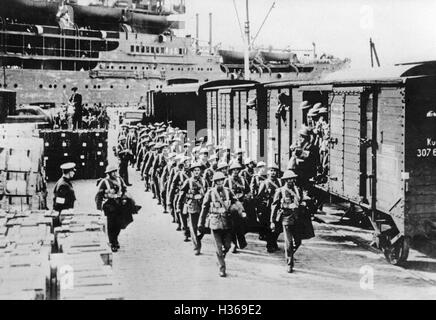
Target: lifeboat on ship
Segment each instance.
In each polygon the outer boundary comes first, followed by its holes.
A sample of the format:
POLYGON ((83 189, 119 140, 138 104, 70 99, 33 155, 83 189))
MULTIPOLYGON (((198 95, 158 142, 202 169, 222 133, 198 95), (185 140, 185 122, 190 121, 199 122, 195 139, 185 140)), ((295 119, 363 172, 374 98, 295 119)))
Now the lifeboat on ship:
MULTIPOLYGON (((244 64, 244 53, 243 51, 225 50, 218 50, 219 55, 221 56, 223 60, 223 64, 244 64)), ((257 51, 253 50, 249 52, 249 60, 251 61, 256 57, 257 53, 257 51)))

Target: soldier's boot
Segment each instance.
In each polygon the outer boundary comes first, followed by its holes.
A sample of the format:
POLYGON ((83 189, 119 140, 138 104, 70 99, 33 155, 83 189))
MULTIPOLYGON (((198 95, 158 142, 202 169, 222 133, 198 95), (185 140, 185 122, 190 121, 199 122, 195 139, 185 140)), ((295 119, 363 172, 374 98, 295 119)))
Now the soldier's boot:
POLYGON ((219 267, 219 276, 222 277, 226 277, 226 271, 225 258, 225 254, 224 252, 220 255, 217 251, 217 256, 219 267))

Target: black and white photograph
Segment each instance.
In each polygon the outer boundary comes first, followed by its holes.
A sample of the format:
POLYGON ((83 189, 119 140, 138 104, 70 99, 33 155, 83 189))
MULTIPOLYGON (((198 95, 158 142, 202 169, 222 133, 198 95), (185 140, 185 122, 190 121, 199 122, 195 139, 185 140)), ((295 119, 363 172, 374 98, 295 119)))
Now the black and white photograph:
POLYGON ((304 300, 436 300, 436 1, 427 0, 0 0, 0 300, 115 300, 170 301, 174 304, 165 313, 172 319, 237 317, 262 319, 266 314, 265 301, 304 300))

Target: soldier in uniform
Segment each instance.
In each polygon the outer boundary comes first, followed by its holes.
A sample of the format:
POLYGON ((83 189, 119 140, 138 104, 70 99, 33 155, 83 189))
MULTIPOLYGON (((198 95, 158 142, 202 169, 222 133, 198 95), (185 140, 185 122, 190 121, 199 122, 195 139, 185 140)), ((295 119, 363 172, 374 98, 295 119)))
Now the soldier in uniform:
POLYGON ((238 207, 233 216, 234 220, 233 226, 234 228, 234 234, 232 240, 234 246, 232 252, 235 253, 237 252, 237 248, 243 249, 248 245, 245 238, 245 234, 246 202, 247 198, 246 197, 249 192, 249 185, 246 184, 245 180, 240 177, 239 173, 242 168, 238 162, 233 162, 229 168, 230 176, 225 180, 224 186, 230 189, 238 202, 236 204, 238 207))
MULTIPOLYGON (((258 195, 259 190, 262 183, 267 177, 266 163, 262 161, 259 161, 256 166, 256 172, 253 176, 251 180, 250 187, 250 191, 253 198, 252 202, 255 209, 255 213, 257 221, 260 224, 261 219, 260 212, 262 212, 261 207, 259 207, 263 204, 259 202, 258 195)), ((259 240, 266 240, 266 234, 268 233, 263 230, 269 230, 269 226, 264 225, 260 225, 259 233, 259 240)))
POLYGON ((150 162, 150 158, 155 156, 154 155, 153 150, 154 150, 155 142, 150 142, 146 143, 146 149, 145 154, 142 161, 141 166, 140 173, 141 171, 141 177, 145 184, 145 191, 147 192, 150 190, 150 186, 148 172, 149 168, 147 168, 147 166, 150 162))
POLYGON ((134 164, 135 159, 136 161, 137 149, 137 138, 136 127, 134 126, 130 126, 126 141, 127 148, 131 151, 132 155, 130 162, 133 167, 134 164))
POLYGON ((179 230, 181 223, 178 216, 176 214, 175 209, 174 200, 170 200, 172 184, 174 179, 183 168, 184 167, 183 160, 184 156, 180 154, 179 154, 175 156, 174 161, 174 165, 171 169, 169 173, 166 189, 166 193, 167 195, 166 199, 167 203, 167 206, 170 210, 171 215, 173 219, 172 222, 174 223, 178 223, 178 225, 177 229, 179 230))
POLYGON ((250 185, 254 174, 254 169, 256 166, 256 165, 255 161, 249 158, 248 157, 245 161, 245 168, 240 172, 240 176, 244 179, 247 184, 250 185))
POLYGON ((200 176, 203 168, 203 165, 200 161, 191 165, 191 171, 192 175, 189 179, 185 181, 180 190, 179 202, 178 207, 182 208, 182 215, 188 215, 188 223, 191 237, 194 247, 195 255, 199 255, 201 248, 201 241, 199 237, 197 228, 204 196, 208 188, 206 180, 200 176))
MULTIPOLYGON (((126 206, 128 199, 123 198, 127 189, 123 180, 117 174, 118 169, 116 165, 108 165, 108 166, 105 172, 107 176, 99 182, 96 198, 97 210, 103 210, 107 218, 107 222, 108 236, 112 251, 117 252, 120 247, 119 245, 118 238, 120 231, 133 221, 132 214, 136 209, 136 208, 130 208, 130 210, 124 210, 123 206, 126 206)), ((134 201, 129 204, 134 207, 134 201)))
POLYGON ((235 153, 235 157, 234 161, 235 161, 242 167, 240 168, 244 168, 244 159, 243 154, 244 156, 244 151, 240 148, 238 149, 237 149, 235 153))
POLYGON ((189 230, 187 223, 187 217, 182 214, 182 208, 178 207, 179 201, 179 191, 182 186, 185 182, 185 181, 189 179, 190 175, 190 158, 185 156, 182 160, 183 167, 174 177, 171 185, 169 202, 170 201, 174 207, 177 217, 178 226, 176 230, 178 231, 183 230, 185 237, 185 242, 189 242, 190 235, 189 230))
POLYGON ((292 273, 294 265, 294 240, 296 243, 297 248, 301 242, 297 235, 299 231, 296 229, 299 209, 302 202, 302 193, 295 183, 297 176, 293 171, 288 170, 284 174, 282 179, 285 184, 276 191, 272 205, 271 224, 271 229, 273 232, 278 229, 278 224, 281 224, 283 230, 285 242, 285 254, 287 265, 287 272, 292 273))
POLYGON ((230 189, 224 187, 225 175, 220 172, 214 174, 213 180, 215 187, 209 189, 205 196, 202 206, 199 221, 198 228, 200 232, 204 233, 206 227, 210 228, 216 244, 216 253, 219 265, 219 274, 222 278, 226 276, 225 254, 230 250, 232 235, 232 219, 230 211, 230 206, 236 201, 230 189))
POLYGON ((167 146, 165 143, 161 143, 155 146, 157 153, 155 156, 154 161, 149 172, 149 174, 152 180, 152 189, 154 189, 154 193, 156 196, 158 200, 158 204, 161 205, 162 203, 160 186, 159 179, 163 170, 163 168, 166 164, 165 155, 164 157, 163 149, 167 146))
POLYGON ((282 186, 281 182, 278 176, 280 170, 276 164, 270 164, 269 169, 270 173, 268 178, 263 181, 260 185, 259 190, 256 197, 257 201, 258 217, 261 227, 260 238, 265 239, 267 242, 266 249, 267 247, 267 252, 271 253, 278 250, 277 240, 280 233, 278 230, 271 231, 269 227, 271 216, 271 207, 274 197, 275 191, 282 186))
MULTIPOLYGON (((76 199, 75 193, 72 185, 71 181, 74 177, 75 173, 75 163, 65 163, 60 166, 62 172, 62 176, 57 182, 54 188, 53 195, 54 193, 53 206, 53 210, 60 212, 63 210, 71 209, 74 208, 74 203, 76 199)), ((56 221, 57 226, 60 221, 56 221)))
POLYGON ((120 162, 119 167, 119 171, 121 176, 125 182, 127 186, 132 186, 129 182, 128 171, 128 165, 133 155, 130 149, 128 149, 126 142, 127 138, 123 136, 121 136, 119 141, 118 143, 117 152, 119 159, 120 162))
POLYGON ((164 213, 168 213, 167 208, 167 191, 168 179, 172 168, 176 167, 176 163, 174 160, 177 154, 173 153, 169 153, 167 157, 165 166, 163 167, 161 175, 159 178, 160 187, 162 203, 164 209, 164 213))
POLYGON ((228 176, 228 170, 229 166, 227 162, 219 162, 217 166, 216 172, 220 172, 224 174, 226 176, 228 176))
POLYGON ((217 169, 216 156, 217 155, 213 155, 209 158, 209 162, 210 166, 204 170, 204 172, 203 176, 210 187, 213 183, 212 179, 216 169, 217 169))

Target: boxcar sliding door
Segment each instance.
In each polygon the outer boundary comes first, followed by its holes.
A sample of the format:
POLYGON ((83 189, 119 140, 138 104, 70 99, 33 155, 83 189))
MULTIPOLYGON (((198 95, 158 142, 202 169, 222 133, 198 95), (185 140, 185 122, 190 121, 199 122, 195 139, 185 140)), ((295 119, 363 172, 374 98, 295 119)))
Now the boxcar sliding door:
POLYGON ((368 94, 363 87, 353 87, 349 88, 335 88, 330 95, 330 117, 329 121, 330 125, 329 162, 330 191, 344 198, 357 203, 362 202, 366 187, 367 165, 367 147, 365 143, 368 134, 367 125, 367 116, 366 109, 368 98, 368 94))

